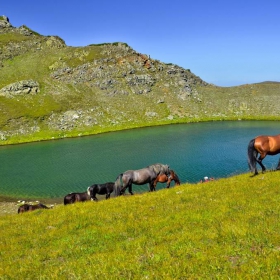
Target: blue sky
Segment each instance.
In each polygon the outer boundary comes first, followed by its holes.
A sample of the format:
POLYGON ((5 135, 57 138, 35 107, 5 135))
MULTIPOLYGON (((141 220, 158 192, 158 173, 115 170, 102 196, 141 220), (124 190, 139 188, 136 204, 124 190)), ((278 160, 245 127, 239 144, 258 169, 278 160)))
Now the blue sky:
POLYGON ((70 46, 85 46, 91 44, 118 42, 125 42, 138 52, 149 55, 153 58, 165 63, 173 63, 190 70, 205 81, 220 86, 231 86, 254 83, 265 81, 280 81, 280 0, 274 0, 261 1, 257 0, 191 0, 182 0, 162 1, 144 0, 139 1, 127 0, 94 0, 66 1, 62 0, 35 1, 34 0, 0 1, 0 15, 8 16, 11 24, 15 27, 25 25, 43 35, 56 35, 60 37, 70 46))

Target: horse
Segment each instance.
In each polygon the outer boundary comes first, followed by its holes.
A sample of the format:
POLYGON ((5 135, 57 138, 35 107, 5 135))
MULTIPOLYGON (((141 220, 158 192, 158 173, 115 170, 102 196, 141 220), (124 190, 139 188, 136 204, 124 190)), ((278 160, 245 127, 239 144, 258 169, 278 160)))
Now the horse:
POLYGON ((106 182, 108 183, 100 184, 93 184, 92 186, 88 187, 87 192, 88 196, 90 196, 91 200, 93 200, 98 201, 96 194, 105 195, 106 195, 106 199, 108 199, 110 198, 110 194, 113 192, 115 183, 113 182, 106 182))
POLYGON ((258 136, 250 141, 248 145, 248 161, 249 169, 253 172, 254 172, 253 176, 258 174, 256 163, 257 163, 261 166, 262 170, 263 173, 266 169, 262 162, 264 158, 268 155, 275 155, 279 153, 280 153, 280 134, 273 136, 264 135, 258 136), (259 158, 258 156, 259 153, 259 158))
POLYGON ((86 192, 78 193, 71 193, 67 194, 64 198, 64 205, 76 203, 74 202, 82 202, 90 200, 90 195, 89 197, 87 190, 86 192))
POLYGON ((128 170, 123 173, 119 174, 117 178, 116 179, 114 189, 115 187, 115 195, 118 196, 124 194, 126 189, 128 188, 131 195, 133 195, 132 188, 132 184, 141 185, 145 184, 149 184, 150 191, 154 191, 154 182, 158 175, 161 174, 166 174, 168 177, 170 173, 169 166, 158 163, 157 163, 138 170, 128 170))
POLYGON ((170 170, 170 175, 168 176, 165 174, 159 174, 156 178, 154 182, 153 188, 155 191, 156 185, 158 182, 163 183, 167 182, 166 188, 169 188, 170 186, 171 181, 174 181, 175 183, 175 185, 180 185, 180 181, 178 175, 173 171, 175 170, 170 170))
POLYGON ((24 204, 20 206, 19 206, 18 210, 18 214, 26 212, 33 211, 39 209, 50 209, 53 207, 48 207, 45 205, 39 202, 38 204, 33 204, 25 203, 24 201, 24 204))

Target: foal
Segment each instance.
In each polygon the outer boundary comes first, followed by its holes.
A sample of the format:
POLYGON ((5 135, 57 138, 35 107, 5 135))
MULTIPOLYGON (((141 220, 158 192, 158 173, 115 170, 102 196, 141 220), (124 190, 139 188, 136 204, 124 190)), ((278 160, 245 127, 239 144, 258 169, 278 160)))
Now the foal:
POLYGON ((165 174, 159 174, 155 180, 152 189, 149 191, 155 191, 156 185, 158 182, 163 183, 167 182, 166 188, 169 188, 170 186, 171 181, 174 181, 175 183, 175 185, 180 185, 180 181, 178 175, 173 171, 175 170, 170 170, 170 175, 168 176, 165 174))

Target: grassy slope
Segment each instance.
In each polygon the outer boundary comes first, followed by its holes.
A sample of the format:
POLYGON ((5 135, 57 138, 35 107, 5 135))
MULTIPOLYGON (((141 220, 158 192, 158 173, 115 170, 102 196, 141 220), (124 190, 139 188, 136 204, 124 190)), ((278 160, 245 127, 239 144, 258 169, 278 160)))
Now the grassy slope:
POLYGON ((20 215, 7 215, 0 220, 1 237, 0 242, 0 279, 14 279, 18 277, 29 279, 211 279, 279 279, 280 226, 279 222, 280 208, 279 172, 268 172, 252 178, 247 174, 240 175, 203 184, 187 184, 153 193, 115 198, 107 201, 80 203, 68 206, 60 205, 51 210, 41 210, 20 215))

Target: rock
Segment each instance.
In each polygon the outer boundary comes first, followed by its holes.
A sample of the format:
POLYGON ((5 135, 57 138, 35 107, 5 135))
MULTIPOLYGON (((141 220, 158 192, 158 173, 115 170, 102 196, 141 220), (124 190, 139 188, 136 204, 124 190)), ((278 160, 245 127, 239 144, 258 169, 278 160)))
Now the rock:
POLYGON ((7 18, 4 14, 3 16, 0 16, 0 28, 12 27, 12 26, 9 21, 8 16, 7 18))
POLYGON ((60 38, 61 37, 55 36, 50 36, 48 37, 47 38, 46 43, 47 47, 52 48, 62 48, 66 46, 65 41, 60 38))
POLYGON ((39 92, 40 92, 39 88, 39 84, 37 81, 31 80, 25 80, 10 84, 0 90, 0 96, 4 96, 8 98, 12 98, 15 96, 20 95, 33 94, 33 95, 38 93, 39 92))
POLYGON ((17 29, 20 34, 27 36, 29 36, 33 34, 32 32, 29 28, 24 25, 21 26, 17 29))

